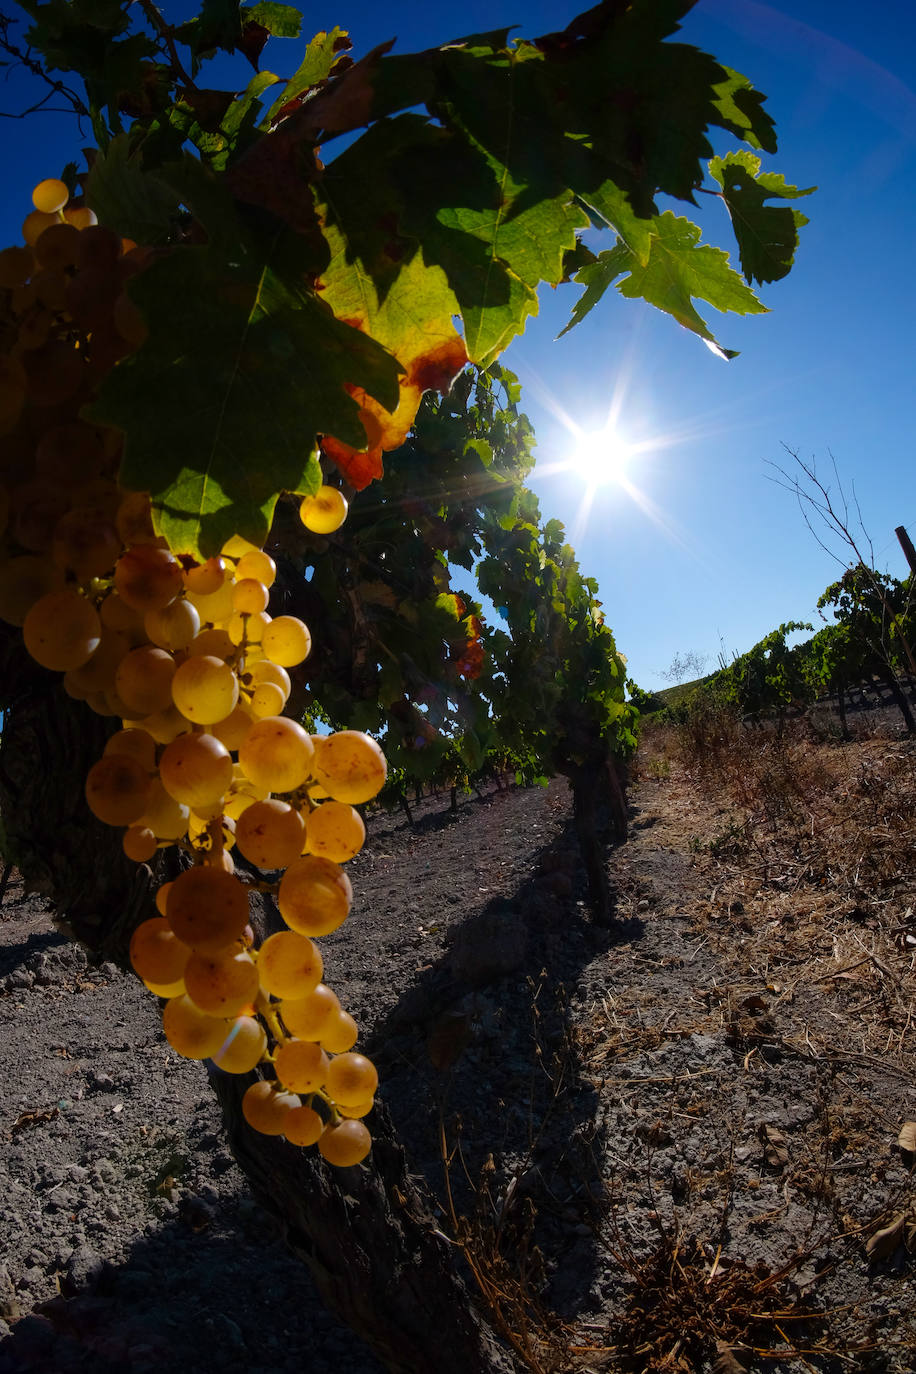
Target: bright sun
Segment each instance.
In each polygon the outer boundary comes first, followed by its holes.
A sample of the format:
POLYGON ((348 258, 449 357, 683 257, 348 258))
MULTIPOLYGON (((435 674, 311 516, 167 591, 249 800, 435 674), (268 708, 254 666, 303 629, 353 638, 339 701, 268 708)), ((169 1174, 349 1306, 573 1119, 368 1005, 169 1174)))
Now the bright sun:
POLYGON ((633 451, 631 447, 613 427, 608 426, 602 430, 588 434, 581 434, 569 459, 569 467, 574 471, 591 487, 619 482, 626 478, 628 463, 633 451))

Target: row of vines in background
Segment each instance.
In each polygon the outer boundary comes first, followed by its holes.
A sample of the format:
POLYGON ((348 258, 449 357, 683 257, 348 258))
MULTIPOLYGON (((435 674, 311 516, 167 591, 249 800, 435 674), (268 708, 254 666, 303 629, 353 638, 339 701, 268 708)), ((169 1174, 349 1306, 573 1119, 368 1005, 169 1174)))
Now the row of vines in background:
POLYGON ((664 710, 665 717, 678 721, 720 705, 753 723, 767 717, 782 720, 788 712, 801 710, 825 697, 835 698, 844 735, 848 731, 846 712, 850 693, 861 692, 864 685, 873 682, 888 693, 900 712, 908 734, 916 731, 910 696, 914 665, 912 648, 916 634, 916 607, 912 577, 901 580, 859 563, 826 589, 817 602, 818 611, 833 618, 810 637, 791 645, 788 638, 813 629, 809 622, 787 622, 768 634, 747 652, 736 656, 696 686, 678 705, 664 710))

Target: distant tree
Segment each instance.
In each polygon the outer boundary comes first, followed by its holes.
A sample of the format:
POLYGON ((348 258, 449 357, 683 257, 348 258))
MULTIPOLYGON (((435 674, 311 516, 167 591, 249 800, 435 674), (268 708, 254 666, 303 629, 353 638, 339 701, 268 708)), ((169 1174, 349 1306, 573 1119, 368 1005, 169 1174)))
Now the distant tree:
POLYGON ((676 652, 667 670, 661 670, 661 675, 666 681, 679 685, 686 681, 701 677, 710 656, 691 649, 684 653, 676 652))

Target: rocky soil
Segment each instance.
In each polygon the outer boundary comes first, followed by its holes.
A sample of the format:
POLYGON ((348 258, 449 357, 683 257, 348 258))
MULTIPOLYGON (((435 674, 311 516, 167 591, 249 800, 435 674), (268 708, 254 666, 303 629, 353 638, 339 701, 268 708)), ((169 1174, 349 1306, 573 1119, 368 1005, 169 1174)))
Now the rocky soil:
MULTIPOLYGON (((797 796, 769 806, 687 766, 662 744, 644 748, 629 841, 610 856, 620 924, 603 932, 589 922, 565 783, 463 799, 454 817, 444 796, 422 803, 412 829, 404 817, 373 816, 367 846, 351 867, 357 902, 344 931, 322 941, 329 981, 358 1020, 382 1074, 384 1096, 413 1162, 439 1199, 441 1230, 457 1238, 509 1330, 528 1341, 533 1369, 903 1371, 916 1364, 908 1227, 914 1214, 913 1157, 897 1145, 901 1126, 916 1119, 913 833, 916 751, 904 740, 801 741, 793 767, 810 792, 803 822, 797 796), (840 829, 843 799, 866 806, 849 835, 840 829)), ((378 1373, 374 1357, 318 1305, 305 1267, 285 1250, 279 1224, 252 1201, 226 1147, 204 1067, 178 1059, 161 1038, 155 999, 111 965, 96 966, 56 931, 39 898, 25 896, 14 873, 0 909, 0 1370, 108 1374, 184 1365, 200 1374, 378 1373)))

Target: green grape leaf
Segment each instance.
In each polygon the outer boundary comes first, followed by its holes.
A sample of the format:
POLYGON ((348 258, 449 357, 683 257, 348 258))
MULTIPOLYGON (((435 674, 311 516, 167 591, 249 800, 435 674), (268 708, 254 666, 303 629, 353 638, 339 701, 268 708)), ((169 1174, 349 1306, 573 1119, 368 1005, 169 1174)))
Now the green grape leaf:
POLYGON ((396 121, 408 145, 394 172, 401 188, 402 226, 421 242, 425 263, 442 267, 460 306, 469 358, 484 367, 494 361, 538 309, 537 288, 542 281, 556 286, 564 278, 566 254, 576 249, 576 230, 587 227, 588 219, 567 190, 550 198, 530 197, 524 187, 514 182, 508 169, 459 134, 435 129, 419 116, 403 115, 396 121))
MULTIPOLYGON (((720 249, 699 243, 701 231, 695 224, 668 211, 654 220, 652 244, 648 262, 643 266, 620 243, 608 253, 599 255, 598 263, 583 269, 578 275, 590 294, 587 308, 591 308, 611 283, 623 273, 627 272, 617 289, 627 298, 641 298, 670 315, 683 326, 699 335, 721 356, 729 359, 737 354, 720 346, 693 304, 693 298, 705 300, 717 310, 742 314, 766 313, 766 309, 750 288, 728 264, 728 255, 720 249)), ((581 309, 571 323, 577 323, 587 313, 584 297, 577 304, 581 309)))
POLYGON ((287 38, 297 38, 301 31, 302 16, 299 10, 294 7, 269 0, 241 8, 241 16, 243 27, 251 22, 263 28, 271 35, 287 38))
POLYGON ((148 173, 143 167, 142 146, 133 149, 130 134, 122 133, 111 140, 106 149, 97 152, 85 186, 86 200, 101 222, 141 244, 155 246, 166 243, 172 235, 179 206, 179 198, 175 191, 157 177, 148 173))
POLYGON ((817 187, 801 189, 788 185, 780 174, 760 171, 760 159, 748 151, 743 150, 710 160, 709 172, 722 188, 722 196, 727 206, 739 247, 742 268, 748 281, 763 283, 779 280, 790 272, 798 242, 798 229, 808 222, 803 213, 788 207, 767 205, 765 201, 776 198, 786 200, 811 194, 817 187))
POLYGON ((617 278, 627 271, 633 259, 633 255, 624 243, 619 242, 616 246, 597 255, 593 262, 584 264, 573 279, 585 288, 573 307, 570 320, 558 337, 562 337, 583 320, 617 278))
POLYGON ((777 152, 777 144, 774 121, 761 107, 767 98, 755 90, 749 80, 739 73, 727 67, 722 67, 726 78, 714 86, 715 97, 713 103, 718 116, 716 122, 753 147, 772 153, 777 152))
POLYGON ((267 534, 279 491, 312 494, 321 480, 313 452, 317 433, 332 434, 355 445, 364 438, 357 404, 345 388, 362 388, 388 409, 398 405, 398 364, 376 341, 336 319, 319 296, 296 284, 280 243, 269 253, 228 258, 209 247, 183 247, 154 263, 130 283, 130 294, 145 316, 151 334, 140 349, 113 369, 88 413, 96 421, 121 427, 126 437, 120 480, 128 489, 151 491, 157 528, 177 552, 209 557, 235 532, 261 545, 267 534))
POLYGON ((348 36, 344 29, 336 27, 328 32, 319 32, 309 43, 301 64, 269 109, 263 121, 263 127, 268 128, 277 120, 283 110, 320 83, 326 81, 342 50, 350 46, 348 36))
POLYGON ((213 55, 219 48, 231 54, 241 45, 242 27, 238 0, 203 0, 200 14, 175 29, 175 37, 190 48, 193 60, 192 71, 195 75, 200 68, 202 56, 213 55))

